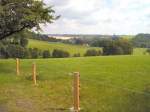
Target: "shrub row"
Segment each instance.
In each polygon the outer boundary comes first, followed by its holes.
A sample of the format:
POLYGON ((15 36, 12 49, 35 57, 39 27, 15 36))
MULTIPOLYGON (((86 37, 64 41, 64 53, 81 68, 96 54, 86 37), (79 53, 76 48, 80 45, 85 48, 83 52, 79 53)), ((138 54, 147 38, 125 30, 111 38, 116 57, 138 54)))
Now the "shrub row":
MULTIPOLYGON (((45 58, 63 58, 70 57, 70 56, 69 52, 58 49, 54 49, 52 53, 49 53, 51 52, 47 50, 43 51, 42 57, 45 58)), ((89 50, 88 49, 84 55, 85 56, 98 56, 102 55, 101 51, 100 50, 90 49, 89 50)), ((80 57, 81 56, 80 53, 76 53, 72 56, 75 57, 80 57)))
POLYGON ((9 45, 6 47, 0 47, 0 58, 24 58, 28 59, 31 58, 29 59, 44 58, 63 58, 68 57, 71 55, 66 51, 55 49, 53 50, 52 55, 49 50, 46 50, 42 51, 37 48, 26 48, 16 45, 9 45))
MULTIPOLYGON (((34 59, 39 58, 63 58, 70 57, 70 56, 69 52, 62 50, 58 49, 54 49, 51 53, 49 50, 46 50, 42 51, 37 48, 28 48, 17 45, 11 44, 10 44, 6 46, 0 46, 0 58, 21 58, 32 59, 36 58, 34 59)), ((101 52, 94 49, 90 49, 89 51, 88 49, 84 55, 85 56, 97 56, 101 55, 101 52)), ((72 56, 75 57, 79 57, 81 56, 80 53, 76 53, 72 56)))

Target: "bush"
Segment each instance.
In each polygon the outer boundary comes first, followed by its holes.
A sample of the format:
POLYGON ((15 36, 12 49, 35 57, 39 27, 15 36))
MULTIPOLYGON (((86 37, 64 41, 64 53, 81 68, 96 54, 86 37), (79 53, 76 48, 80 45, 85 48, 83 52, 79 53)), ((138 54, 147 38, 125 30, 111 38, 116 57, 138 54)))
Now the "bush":
POLYGON ((116 45, 122 48, 123 52, 123 54, 128 55, 128 54, 132 54, 133 52, 133 46, 131 42, 132 41, 130 41, 126 39, 121 38, 115 41, 115 43, 116 45))
POLYGON ((71 55, 66 51, 61 50, 57 49, 54 49, 52 53, 52 57, 55 58, 62 58, 69 57, 71 55))
POLYGON ((74 57, 80 57, 80 53, 77 53, 72 56, 74 57))
POLYGON ((8 58, 9 57, 5 47, 3 46, 4 47, 0 47, 0 58, 8 58))
POLYGON ((21 38, 20 40, 20 44, 22 47, 26 47, 28 44, 28 39, 24 38, 21 38))
POLYGON ((29 50, 30 54, 30 58, 38 58, 39 57, 39 53, 40 51, 36 48, 32 48, 34 49, 30 48, 29 50))
POLYGON ((109 44, 108 44, 103 47, 103 55, 126 55, 134 53, 133 52, 133 47, 131 43, 131 42, 128 41, 128 40, 120 38, 120 39, 110 41, 109 44))
POLYGON ((103 47, 103 55, 119 55, 124 54, 123 51, 124 50, 120 47, 115 45, 111 45, 103 47))
POLYGON ((97 56, 101 55, 101 51, 100 50, 98 51, 94 49, 89 49, 89 51, 88 49, 84 55, 85 56, 97 56))
POLYGON ((14 58, 25 58, 26 56, 26 49, 18 45, 10 45, 12 44, 8 45, 6 48, 6 52, 8 53, 5 53, 9 56, 7 57, 14 58))
POLYGON ((50 58, 51 57, 50 52, 49 50, 44 50, 46 51, 43 51, 42 57, 45 58, 50 58))

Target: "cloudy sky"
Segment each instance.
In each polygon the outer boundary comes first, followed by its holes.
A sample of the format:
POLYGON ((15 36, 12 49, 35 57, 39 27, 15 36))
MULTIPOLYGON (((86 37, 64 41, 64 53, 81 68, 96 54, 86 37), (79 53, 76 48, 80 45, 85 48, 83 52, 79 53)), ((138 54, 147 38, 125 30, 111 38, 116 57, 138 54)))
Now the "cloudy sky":
POLYGON ((44 2, 48 5, 53 5, 55 10, 56 10, 57 14, 61 15, 61 18, 54 23, 52 24, 47 24, 47 26, 43 26, 43 33, 52 34, 56 33, 59 34, 129 34, 146 33, 150 33, 150 0, 44 0, 44 2))

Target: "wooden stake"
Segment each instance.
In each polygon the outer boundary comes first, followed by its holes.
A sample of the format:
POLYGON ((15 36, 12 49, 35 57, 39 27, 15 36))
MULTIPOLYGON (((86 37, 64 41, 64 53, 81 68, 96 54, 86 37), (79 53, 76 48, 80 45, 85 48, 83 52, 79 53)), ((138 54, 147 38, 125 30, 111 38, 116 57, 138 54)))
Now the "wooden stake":
POLYGON ((19 75, 20 73, 20 65, 19 60, 20 59, 16 58, 16 74, 19 75))
POLYGON ((80 75, 79 77, 79 72, 75 72, 74 75, 74 112, 79 112, 80 108, 80 104, 79 106, 80 102, 79 95, 80 95, 79 90, 80 82, 79 81, 80 77, 79 79, 80 75))
POLYGON ((37 64, 33 63, 32 68, 32 76, 34 84, 35 85, 37 85, 36 76, 36 65, 37 64))

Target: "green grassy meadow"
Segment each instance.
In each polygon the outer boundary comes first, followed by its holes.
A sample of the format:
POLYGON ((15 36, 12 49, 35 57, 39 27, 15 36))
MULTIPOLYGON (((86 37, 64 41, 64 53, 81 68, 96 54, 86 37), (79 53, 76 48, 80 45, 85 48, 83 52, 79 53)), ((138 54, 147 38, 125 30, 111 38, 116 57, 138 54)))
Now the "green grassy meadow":
POLYGON ((72 55, 76 53, 80 53, 81 55, 82 57, 84 53, 89 49, 95 49, 99 50, 101 48, 94 47, 90 47, 79 45, 75 45, 60 43, 55 43, 57 42, 53 43, 50 43, 50 42, 35 40, 31 39, 30 38, 28 47, 31 48, 39 48, 41 50, 50 50, 51 52, 55 49, 58 49, 67 51, 72 55))
POLYGON ((70 74, 73 72, 78 71, 80 72, 81 92, 80 98, 81 102, 81 112, 149 112, 150 108, 150 56, 132 56, 108 56, 92 57, 88 57, 57 59, 34 59, 36 60, 29 59, 25 60, 21 60, 21 72, 20 76, 16 76, 15 69, 15 60, 11 59, 5 60, 0 60, 0 112, 69 112, 68 108, 72 107, 72 80, 73 78, 70 74), (37 62, 38 80, 38 86, 34 86, 31 77, 31 67, 33 62, 37 62))
MULTIPOLYGON (((101 50, 101 48, 95 47, 90 47, 79 45, 73 45, 61 43, 48 43, 50 42, 35 40, 31 39, 30 38, 28 47, 31 48, 37 48, 41 50, 50 50, 51 52, 55 49, 59 49, 67 51, 71 54, 72 57, 75 53, 80 53, 81 55, 82 56, 83 56, 85 52, 89 49, 94 49, 101 50)), ((134 48, 133 55, 145 55, 146 48, 134 48)))

